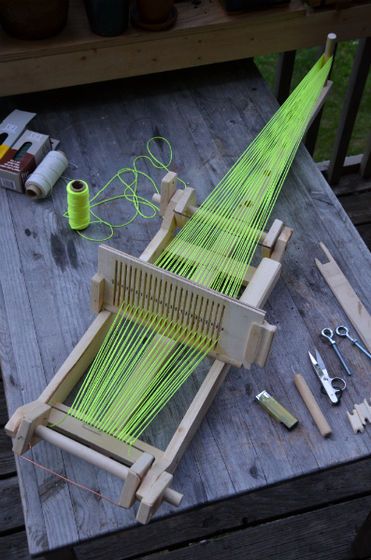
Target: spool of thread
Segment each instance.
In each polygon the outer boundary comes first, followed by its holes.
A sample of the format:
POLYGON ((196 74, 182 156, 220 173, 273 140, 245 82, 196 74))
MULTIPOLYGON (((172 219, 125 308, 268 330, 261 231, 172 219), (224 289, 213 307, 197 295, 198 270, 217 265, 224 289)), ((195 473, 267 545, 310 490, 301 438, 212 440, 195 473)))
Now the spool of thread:
POLYGON ((30 175, 25 184, 25 192, 30 198, 39 199, 47 197, 58 180, 62 176, 68 165, 68 161, 64 153, 58 150, 51 150, 37 167, 35 171, 30 175))
POLYGON ((72 230, 82 230, 88 227, 90 223, 90 214, 89 187, 86 181, 80 180, 72 180, 67 185, 67 203, 69 224, 72 230))

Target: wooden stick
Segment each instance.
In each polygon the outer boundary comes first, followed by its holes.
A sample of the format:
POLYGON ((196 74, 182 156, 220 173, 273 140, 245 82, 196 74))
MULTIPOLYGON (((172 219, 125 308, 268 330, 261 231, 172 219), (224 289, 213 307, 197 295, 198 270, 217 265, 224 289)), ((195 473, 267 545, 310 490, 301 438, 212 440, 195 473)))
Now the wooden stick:
MULTIPOLYGON (((129 471, 128 467, 110 458, 71 439, 66 437, 59 433, 51 429, 44 426, 38 426, 35 431, 36 435, 59 448, 80 458, 97 467, 106 471, 122 480, 126 480, 129 471)), ((174 490, 167 488, 163 495, 164 500, 174 506, 178 506, 183 496, 174 490)))
POLYGON ((324 438, 329 436, 333 432, 317 403, 314 396, 306 382, 304 378, 301 374, 294 374, 294 382, 297 389, 304 402, 314 421, 319 431, 324 438))
POLYGON ((351 285, 332 256, 327 247, 321 241, 320 246, 330 262, 322 264, 318 259, 315 259, 315 263, 341 306, 364 343, 368 351, 371 352, 371 317, 367 310, 353 289, 351 285))
POLYGON ((324 54, 324 62, 328 62, 326 61, 333 56, 336 43, 337 39, 337 37, 335 33, 329 33, 327 37, 325 49, 324 54))

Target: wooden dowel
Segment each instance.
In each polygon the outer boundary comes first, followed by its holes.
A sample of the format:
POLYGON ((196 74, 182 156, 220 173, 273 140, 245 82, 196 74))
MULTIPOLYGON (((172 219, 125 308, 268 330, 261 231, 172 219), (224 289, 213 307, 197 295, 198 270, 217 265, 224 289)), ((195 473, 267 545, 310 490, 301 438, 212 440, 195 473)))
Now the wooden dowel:
POLYGON ((325 49, 324 54, 324 62, 328 62, 327 61, 334 53, 337 37, 335 33, 329 33, 327 37, 325 49))
MULTIPOLYGON (((122 480, 126 480, 129 471, 128 467, 86 446, 63 435, 45 426, 38 426, 34 432, 37 436, 61 449, 78 457, 93 465, 106 471, 122 480)), ((182 498, 181 494, 167 487, 164 494, 164 499, 169 503, 175 506, 179 505, 182 498)))
POLYGON ((300 374, 294 374, 294 382, 297 389, 309 411, 319 431, 323 437, 327 437, 333 432, 317 403, 314 396, 302 375, 300 374))

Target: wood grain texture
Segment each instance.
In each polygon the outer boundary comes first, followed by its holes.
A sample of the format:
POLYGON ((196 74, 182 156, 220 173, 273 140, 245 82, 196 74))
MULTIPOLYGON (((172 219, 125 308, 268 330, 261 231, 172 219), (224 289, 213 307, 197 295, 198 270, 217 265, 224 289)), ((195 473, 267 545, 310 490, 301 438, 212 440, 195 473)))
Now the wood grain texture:
MULTIPOLYGON (((370 456, 371 430, 355 438, 344 413, 371 391, 367 358, 340 344, 356 373, 340 407, 329 409, 306 357, 306 350, 318 345, 332 371, 337 373, 336 357, 321 344, 318 334, 325 325, 344 322, 344 316, 314 266, 314 256, 320 256, 318 241, 323 239, 365 302, 370 299, 368 277, 371 258, 346 214, 302 147, 273 214, 296 230, 283 263, 283 274, 267 304, 268 320, 279 327, 267 368, 248 371, 233 368, 174 475, 174 489, 186 494, 178 512, 190 511, 187 538, 208 533, 208 520, 196 523, 198 508, 219 503, 224 505, 218 527, 228 524, 228 504, 238 493, 250 493, 300 477, 370 456), (293 386, 291 366, 302 372, 333 427, 334 434, 328 441, 321 438, 293 386), (254 396, 265 388, 299 417, 300 427, 290 434, 276 424, 254 404, 254 396)), ((2 101, 0 105, 1 117, 15 105, 39 111, 34 127, 57 137, 72 163, 68 175, 89 179, 93 191, 142 150, 149 136, 161 134, 172 140, 175 157, 173 170, 195 188, 201 201, 258 132, 277 106, 252 64, 238 63, 203 69, 84 88, 2 101)), ((9 412, 38 396, 91 322, 89 299, 90 280, 97 268, 97 247, 72 233, 62 215, 65 209, 65 195, 62 182, 54 191, 53 198, 34 204, 19 194, 0 190, 0 276, 3 298, 0 292, 0 353, 9 412)), ((33 554, 135 527, 134 512, 120 510, 23 462, 18 466, 30 548, 33 554)), ((44 464, 113 498, 119 494, 121 484, 106 474, 41 442, 33 451, 33 457, 44 464)), ((173 401, 164 409, 146 435, 163 450, 206 372, 206 364, 190 378, 173 401)), ((137 220, 128 228, 119 230, 109 244, 137 257, 159 228, 159 220, 137 220)), ((167 505, 157 513, 157 523, 137 530, 143 554, 151 549, 155 531, 170 522, 174 530, 163 532, 162 542, 180 542, 181 516, 169 516, 173 510, 167 505)), ((114 220, 130 216, 131 210, 125 205, 107 207, 104 214, 114 220)), ((153 193, 147 184, 141 190, 149 199, 153 193)), ((316 490, 314 502, 323 498, 316 490)), ((257 501, 248 511, 258 511, 257 501)))

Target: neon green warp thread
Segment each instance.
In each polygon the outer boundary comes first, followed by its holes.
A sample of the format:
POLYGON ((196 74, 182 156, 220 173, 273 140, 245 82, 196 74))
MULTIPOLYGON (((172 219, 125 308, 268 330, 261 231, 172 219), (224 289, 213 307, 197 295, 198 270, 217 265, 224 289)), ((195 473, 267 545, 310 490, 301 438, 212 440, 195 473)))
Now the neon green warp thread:
POLYGON ((130 444, 134 443, 156 414, 176 392, 190 374, 215 344, 215 340, 151 312, 132 306, 127 306, 123 303, 115 317, 108 333, 70 409, 69 413, 80 420, 130 444))
MULTIPOLYGON (((110 239, 113 237, 115 230, 128 226, 139 216, 145 219, 152 219, 158 215, 158 207, 145 197, 139 194, 139 184, 140 180, 148 181, 155 193, 159 193, 158 185, 152 176, 144 170, 139 168, 140 164, 146 163, 156 169, 164 171, 168 171, 173 161, 173 152, 171 144, 167 139, 161 136, 156 136, 149 139, 146 144, 146 154, 136 156, 133 160, 132 165, 120 168, 89 200, 90 212, 91 216, 90 221, 90 226, 96 226, 93 229, 94 235, 89 235, 80 231, 77 232, 84 239, 95 242, 102 242, 110 239), (123 200, 131 204, 133 208, 133 215, 122 223, 113 223, 98 214, 98 210, 110 203, 119 201, 123 200), (154 144, 161 144, 168 149, 168 155, 166 161, 162 161, 154 154, 153 147, 154 144), (116 186, 123 191, 119 194, 106 196, 108 191, 116 186), (98 235, 101 228, 108 230, 104 235, 98 235)), ((177 181, 185 187, 186 183, 181 178, 177 177, 177 181)), ((64 217, 69 218, 68 210, 64 213, 64 217)))
MULTIPOLYGON (((331 60, 325 63, 322 57, 257 136, 157 260, 156 265, 230 296, 237 297, 261 234, 265 227, 310 119, 331 66, 331 60)), ((185 329, 158 314, 149 314, 141 309, 123 307, 117 313, 100 349, 69 411, 71 415, 130 444, 134 443, 157 414, 181 386, 217 341, 207 339, 197 332, 185 329)))
POLYGON ((321 58, 227 173, 200 207, 156 261, 156 265, 233 297, 237 297, 241 289, 243 280, 256 248, 261 233, 264 229, 289 170, 331 66, 331 60, 325 63, 321 58))

